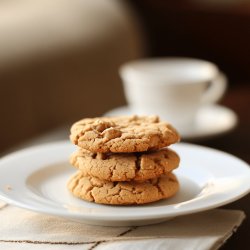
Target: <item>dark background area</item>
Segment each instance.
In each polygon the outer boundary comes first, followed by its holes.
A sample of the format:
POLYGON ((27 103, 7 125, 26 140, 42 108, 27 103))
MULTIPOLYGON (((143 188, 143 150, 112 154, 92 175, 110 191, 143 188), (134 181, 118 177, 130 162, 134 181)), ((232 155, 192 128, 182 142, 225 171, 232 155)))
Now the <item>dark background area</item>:
POLYGON ((152 56, 181 56, 202 58, 216 63, 222 70, 226 72, 230 80, 230 84, 244 83, 249 82, 250 76, 250 24, 250 4, 235 1, 234 5, 221 5, 218 0, 216 4, 210 4, 203 4, 210 1, 196 1, 180 0, 176 1, 172 0, 167 1, 161 0, 136 0, 130 2, 138 12, 146 32, 149 43, 149 54, 152 56))

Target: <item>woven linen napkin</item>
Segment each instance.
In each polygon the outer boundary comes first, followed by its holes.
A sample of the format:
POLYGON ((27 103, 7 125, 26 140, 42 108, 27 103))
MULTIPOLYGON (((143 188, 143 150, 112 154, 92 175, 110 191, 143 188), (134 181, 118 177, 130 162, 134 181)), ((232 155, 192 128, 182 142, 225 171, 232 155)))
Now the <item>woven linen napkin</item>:
POLYGON ((162 223, 153 225, 137 227, 113 227, 93 226, 70 221, 65 219, 33 212, 12 206, 0 201, 0 250, 7 250, 11 249, 20 250, 25 249, 44 250, 44 248, 50 250, 64 249, 75 250, 90 250, 117 249, 121 250, 130 249, 172 249, 218 249, 232 234, 242 222, 245 217, 243 211, 232 210, 216 209, 200 213, 178 217, 162 223))

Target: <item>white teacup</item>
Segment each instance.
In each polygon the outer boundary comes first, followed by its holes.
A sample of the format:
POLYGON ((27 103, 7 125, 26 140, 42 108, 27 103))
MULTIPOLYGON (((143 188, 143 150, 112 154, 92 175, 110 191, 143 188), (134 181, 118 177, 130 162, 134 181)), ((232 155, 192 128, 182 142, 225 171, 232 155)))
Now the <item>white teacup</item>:
POLYGON ((202 60, 189 58, 168 58, 151 58, 132 61, 125 64, 120 68, 120 75, 122 79, 126 98, 132 112, 142 115, 158 114, 163 119, 175 125, 177 129, 184 131, 194 124, 195 119, 198 109, 203 105, 211 104, 217 102, 222 96, 226 90, 227 82, 225 75, 219 71, 216 65, 210 62, 202 60))

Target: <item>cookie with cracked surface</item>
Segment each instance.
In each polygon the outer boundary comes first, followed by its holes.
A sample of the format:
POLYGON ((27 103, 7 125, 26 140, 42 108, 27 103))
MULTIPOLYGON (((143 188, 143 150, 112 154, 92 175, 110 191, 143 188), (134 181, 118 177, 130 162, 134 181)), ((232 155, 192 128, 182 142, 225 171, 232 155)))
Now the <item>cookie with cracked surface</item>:
POLYGON ((80 150, 72 154, 70 158, 70 163, 81 171, 84 176, 91 176, 96 177, 103 180, 112 181, 129 181, 131 180, 142 181, 150 179, 155 178, 163 174, 166 174, 170 172, 174 169, 178 167, 180 159, 178 155, 173 151, 169 149, 165 148, 157 151, 144 152, 138 153, 92 153, 88 151, 84 150, 80 150))
POLYGON ((178 132, 168 123, 160 121, 158 116, 122 116, 118 117, 111 117, 89 118, 83 119, 73 124, 71 128, 71 133, 70 138, 73 143, 84 149, 94 152, 108 153, 109 152, 122 153, 135 152, 139 152, 151 150, 156 150, 177 142, 180 140, 178 132))
POLYGON ((145 181, 146 182, 138 182, 134 181, 128 182, 113 182, 101 180, 97 178, 93 177, 87 177, 83 176, 81 172, 79 172, 71 178, 68 184, 68 188, 74 196, 87 201, 99 203, 103 204, 118 205, 122 205, 143 204, 152 202, 171 197, 176 194, 179 189, 179 184, 177 179, 174 174, 162 175, 161 177, 145 181))

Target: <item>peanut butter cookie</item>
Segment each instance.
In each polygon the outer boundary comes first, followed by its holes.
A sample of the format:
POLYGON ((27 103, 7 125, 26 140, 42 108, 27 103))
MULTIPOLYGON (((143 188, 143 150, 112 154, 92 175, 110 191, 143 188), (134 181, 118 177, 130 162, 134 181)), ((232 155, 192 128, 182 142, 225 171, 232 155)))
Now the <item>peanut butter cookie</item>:
POLYGON ((71 133, 70 138, 73 143, 84 149, 94 152, 99 152, 104 153, 113 152, 118 153, 139 152, 159 149, 179 141, 180 137, 176 130, 168 123, 159 121, 158 116, 123 116, 119 117, 111 117, 89 118, 78 121, 71 128, 71 133))
POLYGON ((129 182, 112 182, 101 180, 97 178, 93 177, 87 177, 83 176, 81 172, 79 172, 71 178, 68 184, 68 188, 73 194, 75 196, 84 200, 98 203, 114 205, 120 205, 143 204, 148 203, 171 197, 177 192, 179 188, 179 184, 174 174, 162 175, 161 177, 153 179, 143 182, 137 182, 133 181, 129 182))
POLYGON ((112 181, 129 181, 131 180, 142 181, 150 179, 155 178, 163 174, 166 174, 170 172, 174 169, 178 167, 180 159, 178 155, 173 151, 169 149, 165 148, 157 151, 152 151, 140 153, 92 153, 88 151, 84 150, 80 150, 72 154, 70 161, 71 164, 76 167, 82 172, 83 176, 91 176, 96 177, 103 180, 112 181))

